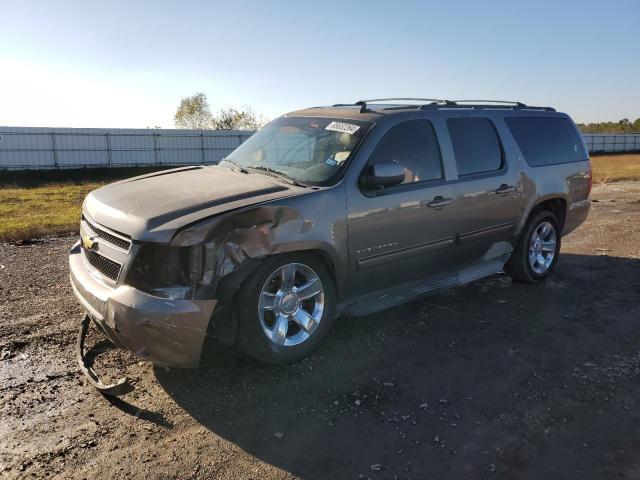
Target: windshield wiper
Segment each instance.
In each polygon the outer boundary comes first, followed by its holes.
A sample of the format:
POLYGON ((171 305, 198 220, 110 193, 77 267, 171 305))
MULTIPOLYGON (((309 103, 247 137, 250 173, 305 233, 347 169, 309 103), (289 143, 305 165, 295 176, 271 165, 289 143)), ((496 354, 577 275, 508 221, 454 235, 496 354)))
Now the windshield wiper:
POLYGON ((294 179, 280 171, 264 166, 253 166, 247 168, 252 171, 255 170, 262 172, 266 172, 267 175, 271 176, 291 185, 296 186, 303 187, 303 188, 307 186, 300 183, 294 179))
POLYGON ((240 173, 244 173, 246 174, 250 173, 246 168, 231 160, 227 158, 222 158, 224 159, 220 160, 231 164, 236 167, 236 168, 240 173))

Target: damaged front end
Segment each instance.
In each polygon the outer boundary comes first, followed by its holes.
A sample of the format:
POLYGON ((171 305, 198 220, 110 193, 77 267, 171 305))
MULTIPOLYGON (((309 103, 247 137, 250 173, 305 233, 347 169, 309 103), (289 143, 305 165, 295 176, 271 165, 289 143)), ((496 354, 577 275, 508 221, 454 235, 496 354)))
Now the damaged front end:
POLYGON ((288 207, 278 206, 261 206, 206 220, 186 228, 178 233, 171 242, 171 248, 184 249, 199 249, 205 257, 202 261, 203 281, 194 292, 196 296, 207 298, 216 298, 216 307, 212 318, 214 330, 219 341, 224 344, 232 344, 236 336, 236 320, 232 313, 233 297, 244 281, 248 278, 258 265, 260 259, 272 254, 281 253, 294 248, 314 248, 314 243, 305 239, 313 228, 313 223, 302 218, 298 211, 288 207))
POLYGON ((109 339, 117 346, 131 351, 141 358, 162 366, 193 367, 198 365, 203 342, 216 301, 212 299, 185 298, 184 290, 181 291, 182 298, 161 297, 128 284, 126 278, 114 285, 108 284, 86 259, 84 249, 78 242, 71 251, 69 257, 71 283, 74 293, 90 317, 109 339))
MULTIPOLYGON (((91 251, 79 241, 71 251, 69 258, 73 290, 90 317, 114 344, 158 365, 178 367, 196 367, 199 363, 204 341, 212 319, 216 335, 223 344, 235 341, 236 328, 231 309, 233 296, 261 259, 270 254, 282 252, 299 245, 313 228, 313 224, 302 219, 295 209, 279 206, 259 206, 206 219, 184 228, 175 234, 170 244, 133 241, 129 252, 117 258, 107 236, 100 237, 100 231, 88 219, 81 224, 81 235, 93 235, 91 251), (88 259, 95 254, 123 261, 122 272, 111 285, 88 259)), ((107 393, 126 391, 126 382, 116 386, 104 386, 83 359, 82 348, 79 347, 78 361, 94 386, 107 393)), ((81 337, 88 327, 82 326, 81 337)))
POLYGON ((76 360, 82 372, 87 378, 92 386, 105 395, 117 396, 126 394, 134 389, 128 378, 124 377, 111 384, 104 384, 94 370, 90 361, 86 358, 84 348, 86 337, 91 323, 91 319, 87 313, 83 317, 80 323, 76 347, 76 360))

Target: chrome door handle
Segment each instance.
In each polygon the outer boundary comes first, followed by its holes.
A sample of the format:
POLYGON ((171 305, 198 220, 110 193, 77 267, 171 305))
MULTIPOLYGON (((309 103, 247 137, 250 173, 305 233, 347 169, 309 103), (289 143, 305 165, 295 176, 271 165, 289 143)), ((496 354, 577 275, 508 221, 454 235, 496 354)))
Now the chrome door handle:
POLYGON ((440 208, 450 204, 453 200, 449 198, 444 198, 441 196, 436 196, 433 200, 427 204, 428 207, 433 208, 440 208))
POLYGON ((503 184, 494 192, 497 194, 501 194, 503 195, 514 191, 516 187, 505 184, 503 184))

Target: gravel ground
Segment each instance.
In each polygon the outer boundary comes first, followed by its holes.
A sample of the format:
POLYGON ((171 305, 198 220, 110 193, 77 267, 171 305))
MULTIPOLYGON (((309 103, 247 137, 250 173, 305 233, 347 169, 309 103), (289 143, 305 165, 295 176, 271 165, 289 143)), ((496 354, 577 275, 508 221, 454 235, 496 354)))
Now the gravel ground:
POLYGON ((553 277, 543 285, 513 284, 508 276, 498 275, 365 318, 338 318, 327 342, 312 358, 289 367, 263 366, 209 340, 201 369, 189 370, 155 368, 96 339, 100 368, 114 378, 125 373, 136 381, 136 390, 118 400, 105 399, 86 383, 74 362, 74 341, 81 312, 68 286, 66 253, 74 238, 50 238, 27 246, 0 245, 0 477, 113 478, 350 478, 589 479, 640 478, 640 183, 628 182, 594 186, 592 212, 586 224, 564 239, 563 254, 553 277))

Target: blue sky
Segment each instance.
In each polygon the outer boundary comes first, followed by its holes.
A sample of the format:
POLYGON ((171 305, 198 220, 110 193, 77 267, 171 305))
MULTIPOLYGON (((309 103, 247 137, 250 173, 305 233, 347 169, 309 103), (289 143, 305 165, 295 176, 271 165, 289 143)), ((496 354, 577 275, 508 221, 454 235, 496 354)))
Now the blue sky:
POLYGON ((482 98, 515 99, 532 104, 552 105, 572 115, 577 122, 640 118, 640 0, 592 1, 389 1, 238 1, 228 2, 58 1, 0 0, 0 125, 99 127, 171 127, 179 98, 201 91, 207 94, 212 108, 247 105, 271 118, 296 108, 384 96, 421 96, 443 98, 482 98))

